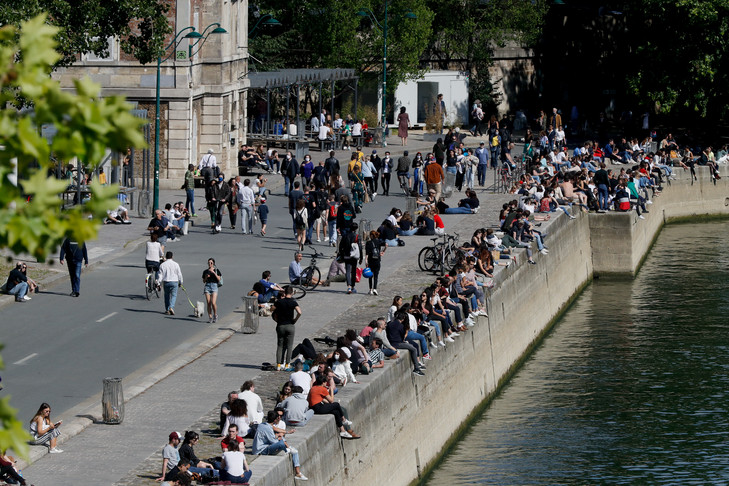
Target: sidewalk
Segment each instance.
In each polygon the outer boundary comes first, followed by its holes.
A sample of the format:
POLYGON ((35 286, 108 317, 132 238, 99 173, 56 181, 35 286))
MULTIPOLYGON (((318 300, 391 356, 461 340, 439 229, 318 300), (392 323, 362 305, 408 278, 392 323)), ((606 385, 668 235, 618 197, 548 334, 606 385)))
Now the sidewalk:
MULTIPOLYGON (((77 436, 66 440, 63 447, 67 453, 46 457, 26 469, 26 477, 39 484, 108 484, 118 481, 126 481, 119 484, 140 484, 140 477, 128 472, 138 470, 140 474, 149 473, 150 468, 144 461, 149 458, 153 471, 158 470, 160 462, 156 458, 171 430, 187 430, 214 412, 230 390, 237 389, 244 380, 258 378, 257 392, 271 405, 271 396, 289 374, 260 373, 260 362, 273 360, 276 339, 271 319, 262 319, 258 335, 245 335, 234 332, 240 328, 241 311, 235 310, 222 320, 227 331, 211 336, 206 344, 188 352, 187 356, 193 363, 178 370, 152 386, 161 377, 160 369, 144 369, 125 379, 125 395, 137 397, 126 403, 125 423, 115 427, 94 423, 77 436)), ((343 283, 317 291, 301 301, 305 316, 297 326, 296 342, 308 336, 328 334, 335 336, 348 327, 360 328, 373 317, 385 311, 393 294, 401 292, 406 294, 432 282, 433 276, 416 270, 415 258, 421 247, 429 243, 425 238, 406 238, 407 247, 387 249, 390 253, 383 262, 381 293, 379 297, 368 296, 364 293, 348 296, 343 293, 343 283)), ((97 260, 110 259, 146 240, 146 235, 140 226, 147 223, 137 219, 132 226, 106 226, 101 228, 99 241, 88 245, 98 248, 97 260), (128 230, 122 238, 111 232, 118 229, 128 230)), ((449 215, 444 218, 448 229, 461 229, 461 238, 466 241, 474 227, 492 224, 506 196, 495 197, 481 191, 482 211, 472 216, 449 215)), ((410 139, 414 142, 407 148, 413 152, 430 150, 432 143, 410 139)), ((372 219, 374 225, 384 214, 371 215, 365 207, 364 218, 372 219)), ((161 196, 162 201, 179 199, 174 190, 161 196)), ((392 198, 392 205, 402 205, 404 199, 392 198)), ((280 178, 269 177, 276 180, 271 186, 274 191, 280 178)), ((362 281, 359 289, 366 291, 367 283, 362 281)), ((402 153, 391 147, 394 158, 402 153)), ((318 154, 313 152, 314 161, 318 160, 318 154)), ((457 192, 451 204, 460 196, 457 192)), ((340 152, 340 161, 346 157, 340 152)))

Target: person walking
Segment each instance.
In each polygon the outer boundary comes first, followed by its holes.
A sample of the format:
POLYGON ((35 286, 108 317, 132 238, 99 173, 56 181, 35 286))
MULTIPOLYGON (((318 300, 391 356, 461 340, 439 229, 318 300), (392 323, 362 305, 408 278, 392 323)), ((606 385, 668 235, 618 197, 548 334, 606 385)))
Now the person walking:
POLYGON ((80 288, 82 265, 88 267, 88 255, 85 243, 79 243, 68 238, 63 241, 60 252, 59 262, 62 266, 64 263, 64 257, 67 257, 67 265, 70 277, 72 290, 71 297, 79 297, 80 293, 80 288))
POLYGON ((293 297, 293 288, 290 284, 284 287, 284 297, 275 302, 272 315, 277 324, 276 328, 277 338, 277 349, 276 354, 277 370, 284 370, 288 366, 294 345, 295 324, 301 316, 302 312, 298 303, 293 297))
POLYGON ((367 266, 371 269, 372 275, 369 279, 369 294, 374 295, 378 295, 377 288, 379 274, 381 266, 381 259, 385 252, 386 247, 380 237, 380 233, 375 230, 370 232, 369 239, 365 246, 365 251, 367 258, 367 266))
POLYGON ((190 213, 192 217, 196 217, 194 202, 194 174, 195 166, 190 163, 184 177, 184 182, 182 186, 186 193, 186 199, 185 206, 186 210, 190 213))
POLYGON ((242 186, 237 194, 237 200, 241 215, 242 230, 243 234, 253 234, 255 195, 250 186, 250 179, 245 179, 242 186))
POLYGON ((356 273, 357 265, 362 262, 363 254, 361 244, 359 240, 357 223, 352 223, 350 230, 342 234, 339 249, 339 255, 344 260, 347 285, 347 294, 356 293, 356 273))
POLYGON ((206 198, 211 219, 211 227, 213 235, 221 231, 223 208, 231 196, 231 191, 229 186, 224 180, 225 176, 221 171, 216 180, 211 181, 206 193, 206 198))
POLYGON ((393 160, 390 156, 390 152, 387 151, 381 163, 381 179, 383 192, 385 196, 389 196, 390 182, 392 170, 394 165, 393 160))
POLYGON ((219 287, 222 286, 223 280, 222 274, 216 266, 215 260, 212 258, 208 258, 208 266, 201 276, 204 284, 204 293, 207 306, 208 317, 208 322, 216 323, 218 318, 217 309, 217 298, 219 287))
POLYGON ((174 315, 174 310, 178 289, 183 283, 183 276, 179 264, 173 260, 173 253, 168 251, 165 256, 165 261, 160 266, 160 279, 163 285, 165 309, 165 314, 174 315))
POLYGON ((397 118, 398 126, 398 135, 401 139, 401 145, 403 146, 407 145, 408 131, 410 125, 410 121, 409 116, 406 112, 406 107, 402 106, 400 109, 400 112, 397 118))

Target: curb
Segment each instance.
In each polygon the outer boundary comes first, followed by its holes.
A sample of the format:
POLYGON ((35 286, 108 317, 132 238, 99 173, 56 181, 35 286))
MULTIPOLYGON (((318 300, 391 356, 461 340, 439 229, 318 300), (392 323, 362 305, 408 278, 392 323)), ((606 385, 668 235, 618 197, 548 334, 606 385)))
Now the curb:
MULTIPOLYGON (((124 397, 125 404, 146 391, 159 382, 198 359, 241 330, 235 329, 233 324, 226 329, 220 330, 182 354, 177 353, 173 350, 161 356, 143 368, 134 372, 130 381, 126 383, 124 397), (135 382, 135 377, 142 374, 142 378, 135 382), (146 369, 157 370, 147 374, 146 369)), ((96 424, 103 425, 101 400, 102 394, 101 392, 66 412, 73 418, 64 423, 63 432, 57 443, 61 444, 74 437, 91 425, 96 424)), ((26 468, 49 453, 44 446, 31 446, 29 453, 29 461, 18 460, 19 468, 26 468)))

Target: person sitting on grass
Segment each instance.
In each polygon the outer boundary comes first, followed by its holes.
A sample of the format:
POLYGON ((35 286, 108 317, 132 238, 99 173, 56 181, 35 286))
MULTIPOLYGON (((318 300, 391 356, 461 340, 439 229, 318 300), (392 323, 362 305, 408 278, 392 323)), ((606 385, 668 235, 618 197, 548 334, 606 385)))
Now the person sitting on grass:
POLYGON ((273 427, 279 422, 280 418, 278 412, 272 410, 267 413, 266 423, 260 424, 257 429, 252 448, 253 454, 260 455, 274 455, 281 451, 284 451, 291 456, 295 472, 295 479, 304 480, 309 480, 301 471, 298 452, 295 448, 291 448, 283 439, 277 439, 273 427))
POLYGON ((296 384, 292 388, 292 395, 288 397, 279 404, 285 410, 284 419, 287 424, 296 427, 303 427, 310 420, 314 413, 309 407, 307 396, 302 387, 296 384))
POLYGON ((190 462, 190 472, 196 473, 205 476, 219 477, 219 464, 217 470, 214 465, 208 462, 200 460, 196 455, 194 451, 194 446, 199 442, 199 434, 193 431, 185 431, 183 444, 179 447, 179 452, 181 460, 186 460, 190 462))

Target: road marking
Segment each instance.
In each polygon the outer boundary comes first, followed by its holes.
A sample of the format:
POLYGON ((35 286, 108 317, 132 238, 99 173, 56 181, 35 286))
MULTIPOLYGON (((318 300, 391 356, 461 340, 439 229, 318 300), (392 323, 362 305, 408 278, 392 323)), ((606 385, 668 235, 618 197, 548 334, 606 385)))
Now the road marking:
POLYGON ((119 312, 113 312, 101 318, 96 321, 98 323, 102 322, 112 317, 118 313, 119 312))
POLYGON ((37 353, 33 353, 22 359, 13 363, 15 365, 21 365, 38 355, 37 353))

